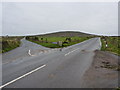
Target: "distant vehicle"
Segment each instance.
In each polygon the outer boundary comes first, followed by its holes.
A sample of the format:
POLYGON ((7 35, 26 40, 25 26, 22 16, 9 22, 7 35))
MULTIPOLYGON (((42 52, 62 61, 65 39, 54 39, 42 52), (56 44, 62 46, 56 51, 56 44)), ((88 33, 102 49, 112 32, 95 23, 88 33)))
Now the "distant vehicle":
POLYGON ((52 44, 59 44, 56 42, 52 42, 52 44))

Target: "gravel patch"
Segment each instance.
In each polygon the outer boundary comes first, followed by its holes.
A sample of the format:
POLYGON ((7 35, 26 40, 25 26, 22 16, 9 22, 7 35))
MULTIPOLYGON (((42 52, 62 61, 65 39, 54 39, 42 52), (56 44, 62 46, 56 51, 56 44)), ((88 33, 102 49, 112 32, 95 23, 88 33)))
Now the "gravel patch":
POLYGON ((103 51, 97 51, 99 50, 95 51, 95 54, 93 62, 91 66, 85 73, 83 79, 83 83, 82 87, 85 88, 114 88, 118 87, 118 76, 119 68, 118 70, 119 65, 120 57, 111 53, 103 51))

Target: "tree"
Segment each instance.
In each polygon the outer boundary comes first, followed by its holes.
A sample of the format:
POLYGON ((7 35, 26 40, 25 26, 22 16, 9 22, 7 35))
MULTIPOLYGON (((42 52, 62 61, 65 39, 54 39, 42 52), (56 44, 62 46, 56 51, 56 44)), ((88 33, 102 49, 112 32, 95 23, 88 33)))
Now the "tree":
POLYGON ((71 42, 71 38, 69 36, 68 41, 71 42))
POLYGON ((71 42, 71 38, 69 37, 68 39, 67 37, 65 41, 71 42))
POLYGON ((41 38, 42 43, 43 42, 43 38, 41 38))
POLYGON ((35 35, 34 40, 38 40, 38 36, 37 38, 35 35))
POLYGON ((29 38, 27 35, 26 39, 28 40, 29 38))

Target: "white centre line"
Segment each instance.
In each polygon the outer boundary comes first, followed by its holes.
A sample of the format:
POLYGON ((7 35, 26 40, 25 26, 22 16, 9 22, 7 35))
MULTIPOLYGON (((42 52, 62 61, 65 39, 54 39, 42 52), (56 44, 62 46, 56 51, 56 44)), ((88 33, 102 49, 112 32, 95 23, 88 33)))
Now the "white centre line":
POLYGON ((69 52, 66 54, 64 55, 66 56, 75 51, 79 49, 80 48, 78 48, 74 50, 69 52))
POLYGON ((0 89, 4 87, 17 81, 33 73, 46 66, 45 64, 41 66, 25 74, 9 82, 1 86, 0 85, 0 89))

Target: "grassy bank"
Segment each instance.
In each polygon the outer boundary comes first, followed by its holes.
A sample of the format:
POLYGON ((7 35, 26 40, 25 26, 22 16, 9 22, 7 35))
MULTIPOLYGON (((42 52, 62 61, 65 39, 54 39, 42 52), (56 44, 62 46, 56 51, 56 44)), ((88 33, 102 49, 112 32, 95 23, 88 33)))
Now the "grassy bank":
POLYGON ((115 36, 117 37, 111 37, 113 36, 109 37, 105 36, 107 37, 101 37, 102 46, 101 50, 105 51, 109 51, 120 56, 120 37, 115 36), (106 41, 107 43, 108 46, 106 48, 106 41))
POLYGON ((23 37, 1 37, 0 40, 0 45, 1 49, 0 47, 0 53, 8 52, 9 51, 16 48, 17 47, 19 47, 20 43, 20 39, 23 37))
POLYGON ((31 41, 46 47, 53 48, 57 48, 66 47, 71 45, 76 44, 88 39, 92 38, 92 36, 84 37, 76 37, 78 36, 74 37, 43 37, 37 36, 33 36, 31 37, 26 37, 27 40, 31 41), (59 44, 59 42, 62 42, 62 45, 59 44))

